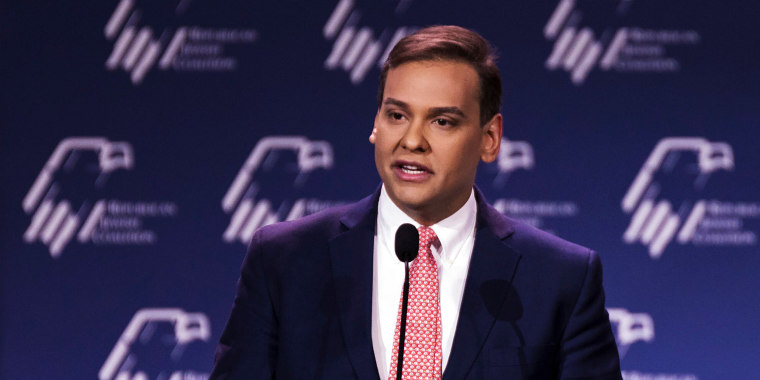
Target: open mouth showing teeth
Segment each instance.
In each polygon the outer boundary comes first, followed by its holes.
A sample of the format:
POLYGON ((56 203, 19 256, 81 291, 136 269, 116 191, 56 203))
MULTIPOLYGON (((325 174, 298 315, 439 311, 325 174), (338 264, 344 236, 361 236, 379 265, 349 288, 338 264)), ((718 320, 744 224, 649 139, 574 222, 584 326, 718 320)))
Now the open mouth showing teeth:
POLYGON ((404 173, 413 174, 420 174, 425 173, 425 170, 416 166, 406 165, 401 165, 401 169, 404 173))

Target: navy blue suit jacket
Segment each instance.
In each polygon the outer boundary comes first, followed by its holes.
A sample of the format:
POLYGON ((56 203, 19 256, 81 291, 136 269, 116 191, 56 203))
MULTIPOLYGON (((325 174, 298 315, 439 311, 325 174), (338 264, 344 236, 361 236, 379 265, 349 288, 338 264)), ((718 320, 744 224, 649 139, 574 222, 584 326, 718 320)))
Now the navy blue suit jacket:
MULTIPOLYGON (((257 231, 244 261, 232 312, 217 349, 212 379, 379 379, 371 338, 373 259, 373 242, 377 213, 378 192, 356 203, 331 209, 295 221, 266 226, 257 231)), ((593 252, 503 216, 487 204, 480 193, 476 191, 477 205, 476 237, 453 344, 443 379, 620 379, 619 358, 604 303, 601 266, 598 256, 593 252)))

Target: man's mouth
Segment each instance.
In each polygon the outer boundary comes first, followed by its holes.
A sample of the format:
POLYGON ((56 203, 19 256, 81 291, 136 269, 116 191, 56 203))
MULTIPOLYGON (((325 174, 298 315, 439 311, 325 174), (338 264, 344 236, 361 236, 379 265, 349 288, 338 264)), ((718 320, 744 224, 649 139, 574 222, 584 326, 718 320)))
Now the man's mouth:
POLYGON ((432 170, 427 167, 420 164, 414 163, 412 162, 396 161, 393 166, 394 170, 400 179, 407 181, 420 181, 424 180, 433 174, 432 170))
POLYGON ((400 165, 401 170, 406 173, 411 174, 421 174, 426 172, 427 171, 423 168, 419 166, 413 165, 400 165))
POLYGON ((397 167, 406 172, 412 173, 427 172, 432 173, 431 169, 421 164, 414 162, 408 161, 398 160, 393 163, 393 166, 397 167))

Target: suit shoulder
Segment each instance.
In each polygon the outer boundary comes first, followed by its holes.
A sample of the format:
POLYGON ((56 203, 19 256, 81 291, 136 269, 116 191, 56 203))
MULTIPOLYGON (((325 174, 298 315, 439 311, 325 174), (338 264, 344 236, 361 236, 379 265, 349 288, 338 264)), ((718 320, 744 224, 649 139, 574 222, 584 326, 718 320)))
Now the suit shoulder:
POLYGON ((264 272, 274 276, 279 276, 288 271, 287 268, 295 266, 299 263, 307 267, 316 265, 326 259, 330 239, 339 234, 342 229, 340 221, 341 216, 349 209, 351 205, 344 205, 327 209, 295 220, 275 223, 261 227, 254 234, 248 246, 247 253, 243 262, 243 269, 257 265, 262 266, 264 272))
POLYGON ((341 217, 351 210, 354 203, 329 208, 294 220, 275 223, 260 228, 257 232, 252 244, 256 243, 267 245, 276 244, 274 245, 301 243, 313 243, 316 241, 326 241, 341 232, 341 225, 340 221, 341 217))
POLYGON ((516 280, 531 289, 538 290, 540 294, 546 295, 546 299, 558 305, 562 305, 562 309, 567 317, 585 288, 590 288, 594 291, 601 289, 602 268, 599 256, 590 249, 563 239, 521 222, 514 221, 514 233, 502 242, 521 255, 519 265, 522 269, 518 272, 528 276, 516 280))
POLYGON ((588 265, 589 261, 597 260, 596 253, 588 248, 566 240, 514 219, 506 217, 514 229, 513 234, 504 242, 509 246, 520 253, 526 258, 552 262, 565 265, 578 265, 584 268, 588 265))
POLYGON ((374 224, 374 216, 376 216, 376 205, 379 191, 364 198, 352 203, 331 207, 295 220, 276 223, 260 228, 256 233, 252 243, 258 242, 264 244, 310 243, 326 241, 351 228, 362 222, 366 223, 370 221, 374 224))

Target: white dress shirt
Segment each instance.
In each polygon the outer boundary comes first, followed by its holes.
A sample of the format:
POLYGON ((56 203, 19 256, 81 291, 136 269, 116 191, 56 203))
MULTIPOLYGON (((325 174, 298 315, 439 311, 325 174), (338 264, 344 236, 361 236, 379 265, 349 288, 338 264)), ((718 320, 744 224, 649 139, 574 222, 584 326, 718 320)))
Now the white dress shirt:
MULTIPOLYGON (((377 223, 374 244, 373 286, 372 341, 375 356, 381 380, 387 378, 393 361, 392 355, 395 329, 404 282, 404 265, 395 254, 395 235, 399 226, 408 222, 418 228, 420 225, 398 208, 389 197, 383 185, 379 199, 377 223)), ((449 217, 431 226, 438 237, 440 244, 434 244, 431 250, 438 266, 438 270, 442 335, 442 370, 446 368, 453 341, 466 279, 473 248, 476 217, 476 204, 473 191, 469 198, 462 207, 449 217)))

